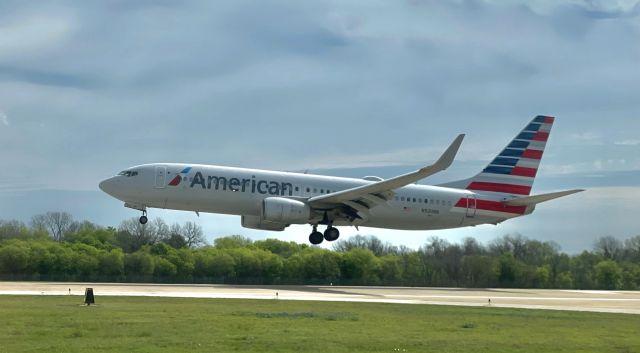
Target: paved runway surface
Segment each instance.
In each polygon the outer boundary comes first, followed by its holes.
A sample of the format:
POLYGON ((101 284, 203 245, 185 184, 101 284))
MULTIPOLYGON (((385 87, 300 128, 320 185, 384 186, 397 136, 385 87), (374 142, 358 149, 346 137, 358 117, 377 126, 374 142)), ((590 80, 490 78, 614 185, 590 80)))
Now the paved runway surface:
POLYGON ((224 298, 338 301, 420 304, 505 307, 539 309, 608 312, 640 314, 640 292, 626 291, 535 290, 531 289, 471 289, 447 288, 378 287, 305 286, 256 286, 135 284, 85 283, 26 282, 0 282, 0 295, 84 295, 85 288, 92 287, 97 298, 101 296, 146 296, 202 298, 224 298))

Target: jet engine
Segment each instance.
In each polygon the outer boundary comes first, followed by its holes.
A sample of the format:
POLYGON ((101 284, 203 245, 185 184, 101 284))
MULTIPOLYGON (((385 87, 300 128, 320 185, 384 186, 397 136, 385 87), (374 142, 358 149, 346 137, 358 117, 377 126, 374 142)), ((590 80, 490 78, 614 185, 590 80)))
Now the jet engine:
POLYGON ((275 197, 271 197, 263 199, 262 219, 266 221, 288 224, 305 224, 310 220, 311 214, 311 208, 306 204, 299 201, 285 198, 275 197))
POLYGON ((241 225, 246 228, 262 230, 275 231, 283 231, 287 226, 287 224, 279 223, 272 222, 263 220, 262 217, 256 216, 241 216, 241 225))

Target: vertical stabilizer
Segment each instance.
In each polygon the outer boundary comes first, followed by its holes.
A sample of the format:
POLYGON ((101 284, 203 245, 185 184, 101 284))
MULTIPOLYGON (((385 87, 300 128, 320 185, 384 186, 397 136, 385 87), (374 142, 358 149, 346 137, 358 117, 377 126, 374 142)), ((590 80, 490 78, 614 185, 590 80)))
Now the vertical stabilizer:
POLYGON ((481 172, 472 178, 443 184, 441 186, 465 189, 486 193, 491 192, 508 194, 521 197, 530 195, 533 184, 555 118, 550 116, 536 116, 481 172))

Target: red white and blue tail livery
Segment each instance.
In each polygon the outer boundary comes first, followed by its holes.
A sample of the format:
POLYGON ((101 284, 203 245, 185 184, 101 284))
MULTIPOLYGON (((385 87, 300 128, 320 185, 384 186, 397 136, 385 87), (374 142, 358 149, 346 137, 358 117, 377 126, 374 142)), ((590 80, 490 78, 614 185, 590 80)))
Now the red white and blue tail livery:
POLYGON ((313 244, 336 240, 339 236, 338 226, 362 226, 408 230, 430 230, 499 223, 508 219, 532 213, 537 204, 581 191, 571 190, 535 195, 530 195, 555 118, 548 116, 537 116, 478 174, 468 179, 451 182, 435 186, 414 184, 418 181, 443 170, 451 165, 464 137, 459 135, 436 162, 419 170, 388 179, 370 176, 358 179, 221 166, 178 163, 154 163, 132 167, 100 183, 100 188, 110 195, 124 202, 125 206, 142 211, 141 223, 147 223, 147 208, 159 208, 240 215, 242 227, 280 231, 292 224, 310 224, 313 230, 308 240, 313 244), (324 232, 317 231, 318 225, 327 225, 324 232))

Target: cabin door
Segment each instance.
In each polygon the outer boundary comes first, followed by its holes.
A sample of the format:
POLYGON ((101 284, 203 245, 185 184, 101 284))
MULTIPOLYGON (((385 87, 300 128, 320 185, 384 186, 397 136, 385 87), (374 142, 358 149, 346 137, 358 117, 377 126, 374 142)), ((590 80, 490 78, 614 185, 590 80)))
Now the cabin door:
POLYGON ((467 204, 466 217, 473 218, 476 214, 476 210, 477 202, 475 194, 471 195, 470 194, 468 198, 467 196, 467 204))
POLYGON ((156 166, 155 169, 155 188, 163 188, 165 187, 166 179, 166 166, 156 166))

